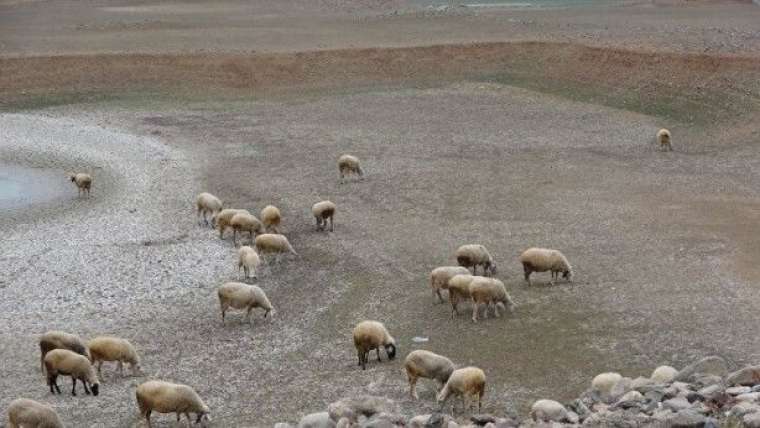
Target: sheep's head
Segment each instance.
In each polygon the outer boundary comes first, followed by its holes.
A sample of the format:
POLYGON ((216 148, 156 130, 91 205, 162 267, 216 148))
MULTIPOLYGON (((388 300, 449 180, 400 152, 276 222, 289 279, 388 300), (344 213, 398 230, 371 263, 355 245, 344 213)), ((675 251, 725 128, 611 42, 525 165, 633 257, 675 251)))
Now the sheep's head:
POLYGON ((93 396, 98 396, 99 392, 99 385, 98 383, 94 383, 90 385, 90 389, 91 389, 93 396))
POLYGON ((497 269, 495 264, 491 259, 486 265, 486 269, 491 275, 495 275, 497 271, 497 269))
POLYGON ((395 344, 391 343, 387 343, 389 344, 384 345, 384 347, 389 359, 394 359, 396 354, 396 348, 395 344))
POLYGON ((197 415, 196 424, 200 424, 202 427, 206 427, 211 421, 211 418, 207 409, 206 411, 200 412, 197 415))
POLYGON ((563 272, 563 278, 569 280, 573 279, 572 278, 572 273, 573 275, 572 269, 568 269, 563 272))
POLYGON ((70 173, 69 178, 71 182, 75 182, 76 178, 75 174, 71 174, 70 173))

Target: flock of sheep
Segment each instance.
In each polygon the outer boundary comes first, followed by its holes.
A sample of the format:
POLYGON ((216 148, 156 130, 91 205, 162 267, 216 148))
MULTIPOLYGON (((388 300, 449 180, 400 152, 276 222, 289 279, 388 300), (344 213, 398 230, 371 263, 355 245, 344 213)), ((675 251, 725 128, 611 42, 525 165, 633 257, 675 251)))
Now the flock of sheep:
MULTIPOLYGON (((76 395, 77 380, 81 382, 86 394, 99 395, 102 362, 116 362, 121 375, 124 363, 129 364, 133 375, 141 374, 140 359, 133 345, 125 339, 107 336, 97 337, 86 343, 76 335, 60 331, 49 331, 39 338, 41 368, 45 373, 51 394, 62 393, 56 381, 59 375, 72 377, 72 395, 76 395)), ((472 304, 472 321, 477 322, 481 307, 485 307, 484 316, 488 317, 488 309, 492 307, 496 318, 501 316, 499 309, 513 311, 515 306, 503 282, 493 277, 497 270, 493 257, 484 245, 468 244, 458 248, 455 254, 458 266, 444 266, 433 269, 429 277, 434 300, 443 301, 442 290, 447 290, 453 318, 458 312, 458 302, 470 300, 472 304), (477 276, 478 268, 483 272, 477 276)), ((260 212, 260 220, 245 209, 224 209, 222 201, 210 193, 201 193, 196 200, 197 215, 200 223, 218 228, 221 239, 228 228, 233 230, 233 243, 237 246, 237 235, 247 232, 253 247, 242 245, 238 251, 238 274, 243 270, 245 279, 255 277, 265 255, 297 254, 285 236, 280 234, 281 212, 270 204, 260 212)), ((416 384, 420 377, 439 381, 441 388, 436 400, 442 405, 453 395, 461 396, 465 410, 470 407, 469 399, 473 397, 480 411, 487 375, 478 367, 457 368, 450 359, 426 350, 414 350, 406 356, 404 363, 412 398, 417 399, 416 384)), ((141 415, 151 427, 150 413, 176 413, 177 421, 185 414, 189 424, 193 423, 189 414, 196 414, 195 422, 205 426, 210 419, 208 406, 190 386, 151 379, 136 388, 136 399, 141 415)), ((217 289, 223 325, 228 309, 246 310, 245 319, 250 322, 252 309, 259 307, 265 310, 264 317, 274 312, 274 308, 261 287, 241 282, 226 282, 217 289)), ((368 320, 358 323, 352 331, 359 364, 365 370, 370 351, 375 350, 379 362, 381 347, 390 361, 395 358, 397 350, 395 341, 382 322, 368 320)), ((528 248, 519 257, 528 285, 533 272, 551 272, 551 285, 560 275, 569 282, 574 272, 566 257, 559 251, 545 248, 528 248)), ((7 410, 9 427, 64 427, 53 408, 33 400, 21 398, 11 402, 7 410)), ((333 219, 337 206, 329 201, 320 201, 312 207, 317 230, 334 229, 333 219)), ((338 162, 341 183, 351 174, 365 176, 359 159, 350 155, 342 155, 338 162)), ((90 195, 92 176, 82 173, 70 175, 80 194, 90 195)), ((672 151, 670 132, 662 128, 656 135, 661 149, 672 151)))

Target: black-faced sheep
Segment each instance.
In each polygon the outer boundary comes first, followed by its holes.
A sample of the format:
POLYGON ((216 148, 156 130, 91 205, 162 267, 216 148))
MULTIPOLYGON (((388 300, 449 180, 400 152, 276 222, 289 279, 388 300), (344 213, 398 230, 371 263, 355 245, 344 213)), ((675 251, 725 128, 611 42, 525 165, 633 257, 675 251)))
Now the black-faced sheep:
POLYGON ((211 215, 211 224, 213 228, 215 225, 215 217, 222 209, 223 204, 221 200, 215 196, 209 193, 203 192, 198 195, 196 199, 197 216, 199 220, 199 224, 204 223, 209 226, 208 215, 211 215))
POLYGON ((384 348, 389 360, 394 359, 396 354, 396 347, 394 338, 390 335, 385 327, 382 323, 375 321, 363 321, 356 325, 353 331, 353 338, 358 357, 358 364, 365 370, 370 350, 376 350, 378 361, 382 361, 380 355, 380 347, 384 348))
POLYGON ((441 290, 444 289, 448 290, 448 283, 450 279, 457 275, 464 274, 469 276, 470 272, 467 268, 459 266, 442 266, 432 270, 430 274, 430 284, 433 294, 433 298, 438 297, 439 302, 443 303, 443 299, 441 294, 441 290))
POLYGON ((83 173, 76 173, 69 176, 71 182, 75 183, 78 189, 78 196, 81 196, 84 192, 89 198, 92 183, 93 179, 89 174, 83 173))
POLYGON ((550 284, 554 286, 554 279, 559 277, 560 272, 563 277, 569 281, 572 279, 572 268, 567 259, 560 251, 542 248, 530 248, 521 254, 520 260, 524 268, 525 281, 531 286, 530 278, 531 272, 540 272, 551 271, 551 279, 550 284))
POLYGON ((136 390, 136 398, 141 416, 145 418, 149 428, 153 427, 150 420, 152 410, 161 413, 176 413, 178 422, 182 414, 186 416, 188 424, 192 424, 190 413, 196 413, 196 423, 200 423, 205 428, 210 420, 210 411, 198 394, 189 386, 154 380, 139 385, 136 390))
POLYGON ((247 212, 237 212, 231 219, 229 223, 230 226, 233 230, 233 244, 237 246, 236 237, 238 232, 249 232, 251 242, 253 242, 256 234, 261 233, 263 229, 262 223, 254 216, 247 212))
POLYGON ((454 318, 458 313, 458 303, 463 300, 470 298, 470 284, 475 277, 475 276, 469 274, 459 274, 452 277, 448 282, 449 299, 452 309, 451 317, 454 318))
POLYGON ((417 399, 419 398, 416 392, 416 385, 418 378, 427 378, 437 380, 442 387, 448 380, 454 370, 454 365, 452 361, 445 357, 426 350, 415 350, 407 355, 404 364, 410 387, 410 394, 412 398, 417 399))
POLYGON ((133 376, 141 375, 140 359, 133 345, 127 340, 121 338, 108 336, 101 336, 93 339, 88 342, 92 363, 97 365, 98 374, 102 376, 101 371, 103 361, 116 362, 119 372, 123 377, 123 363, 129 363, 133 376))
POLYGON ((266 231, 269 232, 279 233, 279 227, 281 223, 281 214, 278 208, 271 205, 267 205, 261 212, 261 221, 266 231))
POLYGON ((279 255, 280 253, 289 252, 295 255, 298 255, 290 244, 286 237, 284 235, 274 234, 261 234, 255 238, 255 249, 262 255, 274 253, 279 255))
POLYGON ((661 149, 665 151, 672 151, 671 138, 671 132, 666 129, 660 129, 657 134, 657 140, 661 149))
POLYGON ((364 172, 361 166, 360 162, 358 158, 354 156, 346 154, 341 156, 338 161, 338 164, 340 175, 341 184, 347 175, 353 174, 357 174, 360 178, 360 179, 364 177, 364 172))
POLYGON ((224 325, 226 311, 231 307, 235 309, 247 309, 246 318, 252 325, 251 314, 252 310, 257 307, 263 308, 265 311, 264 318, 273 310, 273 308, 265 293, 260 287, 237 282, 228 282, 219 287, 218 294, 221 309, 222 321, 224 325))
POLYGON ((491 255, 485 246, 478 244, 469 244, 467 245, 463 245, 458 248, 455 255, 459 265, 468 268, 472 267, 473 271, 473 275, 477 274, 477 266, 483 266, 484 276, 494 275, 496 272, 496 266, 491 255))
POLYGON ((216 219, 216 223, 220 233, 220 239, 223 239, 225 230, 229 227, 231 227, 230 223, 232 219, 236 214, 241 213, 245 213, 250 214, 247 210, 241 209, 235 209, 227 208, 229 209, 224 209, 217 214, 216 219))
POLYGON ((315 218, 317 230, 324 230, 326 227, 328 219, 330 223, 330 231, 334 230, 333 220, 336 210, 336 206, 333 202, 329 201, 322 201, 313 205, 312 212, 315 218))
POLYGON ((91 389, 93 395, 97 396, 99 392, 99 380, 93 367, 88 358, 74 352, 64 349, 54 349, 45 356, 44 361, 48 383, 51 393, 61 393, 60 389, 57 384, 57 379, 58 375, 64 375, 72 377, 72 395, 76 395, 76 381, 80 380, 84 386, 85 393, 89 395, 91 389))
POLYGON ((85 343, 79 336, 61 331, 49 331, 39 337, 39 345, 41 353, 40 360, 40 369, 44 371, 44 359, 47 353, 55 349, 66 349, 75 352, 88 358, 90 358, 90 354, 85 343))
POLYGON ((481 409, 483 396, 485 391, 486 377, 484 371, 476 367, 466 367, 460 369, 454 370, 450 377, 437 397, 437 401, 443 406, 448 398, 452 395, 458 395, 462 397, 465 412, 470 407, 468 401, 468 397, 476 397, 479 411, 481 409))
POLYGON ((251 276, 256 279, 257 277, 256 271, 260 264, 260 259, 255 250, 249 246, 241 246, 238 252, 238 279, 239 277, 241 267, 244 272, 245 279, 247 279, 251 276))
POLYGON ((55 410, 51 407, 45 404, 29 399, 20 398, 14 400, 9 404, 7 409, 8 421, 8 428, 63 428, 64 426, 55 410))
POLYGON ((496 317, 500 317, 499 308, 512 310, 515 306, 511 298, 507 292, 504 283, 496 278, 480 277, 474 277, 469 286, 469 290, 473 303, 473 313, 472 318, 473 322, 477 322, 477 319, 480 305, 486 305, 484 317, 488 316, 488 307, 493 304, 494 310, 496 317))

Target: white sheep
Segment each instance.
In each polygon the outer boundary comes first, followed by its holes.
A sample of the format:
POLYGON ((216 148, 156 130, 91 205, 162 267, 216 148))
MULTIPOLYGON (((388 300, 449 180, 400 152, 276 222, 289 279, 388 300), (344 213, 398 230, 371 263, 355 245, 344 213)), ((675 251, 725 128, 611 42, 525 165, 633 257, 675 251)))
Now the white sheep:
POLYGON ((274 234, 261 234, 256 237, 255 242, 255 248, 262 256, 266 254, 274 253, 279 255, 280 253, 289 252, 295 255, 298 255, 284 235, 274 234))
POLYGON ((597 375, 592 381, 591 389, 596 392, 605 397, 609 396, 612 392, 615 387, 623 378, 619 373, 611 372, 608 372, 597 375))
POLYGON ((75 183, 78 189, 78 196, 81 196, 84 192, 89 198, 93 179, 89 174, 83 173, 76 173, 71 175, 70 173, 69 178, 71 182, 75 183))
POLYGON ((66 349, 75 352, 88 358, 90 358, 90 354, 84 341, 79 336, 61 331, 49 331, 39 337, 39 345, 41 353, 40 360, 40 370, 44 370, 44 359, 47 353, 55 349, 66 349))
POLYGON ((380 355, 380 348, 383 347, 389 360, 395 359, 396 349, 395 339, 390 335, 385 327, 382 323, 375 321, 363 321, 356 325, 353 331, 353 338, 358 357, 358 364, 365 370, 368 359, 368 355, 371 350, 376 350, 378 361, 382 361, 380 355))
POLYGON ((410 387, 410 394, 412 398, 417 399, 419 398, 416 392, 416 383, 419 378, 427 378, 437 380, 442 386, 446 383, 454 370, 454 365, 452 361, 445 357, 426 350, 415 350, 408 354, 405 360, 404 365, 407 375, 410 387))
POLYGON ((669 130, 662 128, 657 133, 657 141, 659 144, 661 149, 667 151, 672 151, 671 138, 671 134, 669 130))
POLYGON ((551 249, 539 248, 530 248, 521 253, 520 260, 523 266, 526 283, 531 286, 530 277, 531 273, 551 271, 551 279, 550 284, 554 286, 554 281, 561 273, 563 277, 569 281, 572 281, 573 270, 566 257, 560 251, 551 249))
POLYGON ((343 184, 345 176, 352 174, 357 174, 362 180, 364 173, 359 160, 357 157, 350 155, 346 154, 339 157, 338 164, 340 175, 341 184, 342 182, 343 184))
POLYGON ((443 406, 451 395, 458 395, 462 397, 465 412, 470 406, 468 402, 468 397, 477 397, 478 410, 481 410, 483 396, 485 391, 486 377, 484 372, 480 368, 474 367, 465 367, 453 371, 453 372, 437 397, 437 401, 443 406))
POLYGON ((470 284, 475 277, 475 276, 469 274, 462 274, 454 275, 448 282, 449 299, 452 309, 451 317, 454 318, 458 313, 458 305, 459 301, 470 298, 470 284))
POLYGON ((650 379, 656 383, 661 384, 669 383, 673 381, 678 374, 678 370, 673 367, 664 365, 665 366, 660 366, 655 369, 650 377, 650 379))
POLYGON ((478 244, 466 244, 468 245, 463 245, 458 248, 455 255, 459 265, 468 268, 472 267, 473 271, 473 275, 477 274, 477 267, 483 265, 484 276, 494 275, 496 272, 496 266, 491 255, 485 246, 478 244))
POLYGON ((560 403, 554 400, 542 399, 533 403, 530 412, 530 417, 537 422, 564 422, 568 417, 568 413, 566 408, 560 403))
POLYGON ((215 196, 209 193, 203 192, 198 195, 196 199, 197 216, 199 220, 199 224, 204 223, 207 227, 209 223, 207 215, 211 214, 211 224, 213 228, 215 225, 215 217, 222 209, 223 204, 221 200, 215 196))
POLYGON ((66 349, 54 349, 47 353, 44 359, 44 363, 47 375, 48 384, 51 392, 61 394, 60 389, 57 384, 57 379, 58 375, 70 376, 73 382, 72 389, 72 395, 76 395, 76 381, 80 380, 84 386, 85 393, 89 395, 91 389, 93 395, 97 396, 99 392, 99 381, 94 368, 88 358, 79 354, 66 349))
POLYGON ((261 221, 266 231, 270 232, 279 233, 279 228, 281 221, 281 214, 278 208, 272 205, 268 205, 262 209, 261 214, 261 221))
POLYGON ((257 278, 256 270, 257 270, 260 264, 260 259, 255 249, 249 246, 241 246, 238 252, 238 278, 239 278, 241 267, 243 270, 245 279, 250 277, 257 278))
POLYGON ((226 311, 231 307, 235 309, 247 309, 246 318, 252 325, 251 313, 254 308, 259 307, 265 310, 264 317, 266 318, 269 313, 273 311, 273 307, 262 289, 256 285, 252 285, 236 282, 228 282, 219 287, 217 294, 219 298, 223 325, 224 325, 226 311))
POLYGON ((481 277, 474 277, 469 286, 469 290, 473 305, 473 311, 472 320, 476 323, 480 304, 486 304, 485 318, 488 312, 488 307, 493 304, 494 310, 496 317, 500 317, 499 308, 512 311, 515 305, 508 293, 503 282, 495 278, 481 277))
POLYGON ((216 219, 216 224, 219 230, 220 234, 220 239, 223 239, 225 230, 231 226, 230 223, 232 219, 236 214, 241 213, 245 213, 250 214, 247 210, 241 209, 236 209, 228 208, 222 210, 217 214, 216 219))
POLYGON ((442 266, 432 270, 430 274, 430 284, 433 294, 433 298, 438 297, 439 302, 443 303, 443 299, 441 294, 441 290, 444 289, 448 290, 448 283, 450 279, 459 274, 470 274, 470 272, 467 268, 459 266, 442 266))
POLYGON ((88 342, 88 347, 90 351, 92 364, 97 364, 98 374, 102 376, 101 370, 103 361, 111 362, 116 360, 119 372, 123 377, 123 363, 129 363, 133 376, 141 375, 140 358, 132 344, 127 340, 121 338, 108 336, 101 336, 93 339, 88 342))
POLYGON ((315 218, 317 230, 324 230, 326 227, 328 219, 330 224, 330 231, 334 230, 333 220, 336 210, 336 206, 333 202, 326 200, 314 204, 312 208, 312 212, 315 218))
POLYGON ((229 223, 230 226, 233 230, 233 244, 237 246, 236 237, 238 232, 249 232, 251 242, 253 242, 256 234, 261 233, 263 228, 262 223, 254 216, 247 212, 237 212, 231 219, 229 223))
POLYGON ((30 399, 20 398, 14 400, 9 404, 7 409, 8 421, 8 428, 63 428, 64 426, 58 415, 54 409, 48 405, 30 399))
POLYGON ((136 390, 136 398, 141 416, 145 418, 149 428, 153 427, 150 420, 152 410, 161 413, 176 413, 178 422, 183 413, 186 417, 189 425, 193 425, 189 414, 194 412, 197 416, 195 423, 200 423, 202 427, 206 427, 207 423, 211 421, 209 408, 195 391, 190 386, 162 381, 153 380, 140 384, 136 390))

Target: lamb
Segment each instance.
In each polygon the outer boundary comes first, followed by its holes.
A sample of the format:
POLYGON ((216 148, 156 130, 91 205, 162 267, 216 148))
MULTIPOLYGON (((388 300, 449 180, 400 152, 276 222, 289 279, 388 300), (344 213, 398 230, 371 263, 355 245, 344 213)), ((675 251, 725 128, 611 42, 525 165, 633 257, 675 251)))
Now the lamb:
POLYGON ((279 233, 278 228, 281 222, 281 214, 278 208, 271 205, 267 205, 261 212, 261 220, 266 231, 270 232, 279 233))
POLYGON ((480 369, 476 367, 465 367, 453 371, 453 372, 437 397, 437 401, 443 406, 451 395, 461 395, 463 402, 464 410, 469 409, 468 396, 477 396, 478 411, 481 410, 483 396, 485 389, 486 377, 484 372, 480 369))
POLYGON ((66 349, 75 352, 88 358, 90 358, 90 354, 85 343, 79 336, 60 331, 49 331, 39 337, 39 345, 41 353, 40 360, 40 369, 44 371, 44 359, 47 353, 55 349, 66 349))
POLYGON ((117 361, 119 373, 123 376, 123 363, 129 363, 133 376, 141 375, 140 359, 133 345, 127 340, 116 337, 106 336, 101 336, 93 339, 88 342, 88 346, 91 354, 91 360, 93 364, 97 364, 97 368, 98 374, 102 377, 101 369, 103 361, 117 361))
POLYGON ((461 300, 470 298, 470 284, 475 277, 475 276, 469 274, 461 274, 453 276, 448 282, 449 300, 452 307, 452 312, 451 317, 454 318, 456 313, 458 315, 458 302, 461 300))
POLYGON ((358 175, 363 180, 364 172, 357 157, 351 155, 345 154, 340 157, 338 161, 339 170, 340 174, 340 180, 343 184, 345 176, 353 173, 358 175))
POLYGON ((239 277, 241 267, 244 271, 245 280, 249 278, 251 273, 253 278, 257 278, 256 270, 260 264, 260 259, 255 250, 249 246, 241 246, 238 252, 238 279, 239 277))
POLYGON ((231 219, 229 223, 230 226, 233 230, 233 242, 236 246, 236 237, 238 232, 249 232, 251 242, 253 242, 256 234, 261 233, 262 229, 263 229, 262 224, 256 217, 247 212, 237 212, 231 219))
POLYGON ((75 183, 78 189, 78 196, 81 196, 84 192, 89 198, 92 183, 93 179, 89 174, 83 173, 76 173, 69 176, 71 182, 75 183))
POLYGON ((145 417, 149 428, 152 427, 150 417, 152 410, 161 413, 176 413, 178 422, 183 414, 187 417, 188 425, 193 425, 189 414, 194 412, 197 416, 195 423, 200 423, 201 427, 206 427, 211 420, 209 408, 192 388, 186 385, 170 383, 163 381, 153 380, 140 384, 136 390, 136 398, 141 416, 145 417))
POLYGON ((441 293, 441 289, 448 289, 448 283, 450 279, 459 274, 469 275, 470 272, 467 268, 459 266, 442 266, 431 271, 430 276, 430 283, 434 299, 435 299, 436 294, 440 303, 443 303, 443 299, 441 293))
POLYGON ((289 252, 295 255, 298 255, 290 244, 286 237, 284 235, 274 234, 261 234, 255 238, 255 248, 260 254, 289 252))
POLYGON ((473 275, 477 274, 477 267, 481 265, 483 266, 484 276, 494 275, 496 272, 496 266, 491 255, 485 246, 478 244, 468 244, 459 247, 456 252, 456 258, 459 265, 467 268, 472 267, 473 271, 473 275))
POLYGON ((235 309, 247 309, 246 318, 252 325, 251 314, 252 310, 257 307, 265 309, 264 318, 273 311, 273 307, 263 290, 260 287, 237 282, 228 282, 219 287, 218 291, 218 295, 220 303, 223 325, 224 325, 226 311, 231 307, 235 309))
POLYGON ((417 399, 419 398, 416 392, 416 383, 419 377, 433 379, 438 381, 442 386, 446 383, 454 370, 454 365, 451 360, 445 357, 426 350, 415 350, 407 355, 404 364, 410 387, 410 394, 412 398, 417 399))
POLYGON ((374 349, 376 349, 378 361, 382 361, 380 355, 380 347, 384 348, 389 360, 395 359, 396 349, 395 339, 390 335, 385 327, 382 323, 375 321, 363 321, 356 325, 353 331, 353 336, 354 344, 357 350, 358 360, 359 365, 365 370, 369 352, 374 349))
POLYGON ((215 196, 209 193, 203 192, 198 195, 196 200, 197 216, 199 219, 199 225, 202 221, 206 226, 210 225, 206 215, 211 214, 211 223, 212 227, 215 227, 215 217, 222 209, 223 204, 221 200, 215 196))
POLYGON ((317 230, 325 230, 327 223, 328 218, 330 222, 330 231, 334 231, 333 222, 333 218, 336 210, 336 206, 332 201, 326 200, 314 204, 312 208, 312 212, 316 220, 316 224, 317 230))
POLYGON ((671 138, 671 134, 669 130, 663 128, 658 131, 657 136, 657 140, 659 144, 661 149, 667 151, 672 151, 671 138))
POLYGON ((217 214, 216 219, 216 223, 220 233, 220 239, 223 239, 224 233, 227 227, 231 227, 230 223, 232 219, 236 214, 241 213, 246 213, 250 214, 247 210, 241 209, 235 209, 227 208, 229 209, 224 209, 217 214))
POLYGON ((84 386, 85 393, 89 395, 91 389, 93 395, 97 396, 99 392, 99 382, 95 370, 87 357, 81 355, 66 349, 54 349, 47 353, 44 359, 48 383, 51 393, 62 394, 57 384, 57 379, 58 375, 66 375, 72 377, 72 395, 76 396, 76 383, 79 379, 84 386))
POLYGON ((540 272, 551 271, 551 279, 550 284, 554 286, 554 280, 561 273, 566 280, 571 281, 573 270, 567 259, 560 251, 542 248, 530 248, 521 254, 520 260, 524 268, 525 279, 530 286, 530 276, 532 272, 540 272))
POLYGON ((503 282, 495 278, 479 277, 474 277, 469 286, 469 290, 473 303, 473 313, 472 318, 473 322, 477 322, 479 305, 484 304, 486 305, 485 317, 487 317, 489 305, 494 304, 494 310, 496 317, 500 317, 499 307, 506 310, 505 304, 508 305, 509 310, 512 311, 515 305, 508 293, 503 282))
POLYGON ((51 407, 45 404, 29 399, 20 398, 12 401, 7 407, 8 423, 8 428, 63 428, 64 426, 55 410, 51 407))

